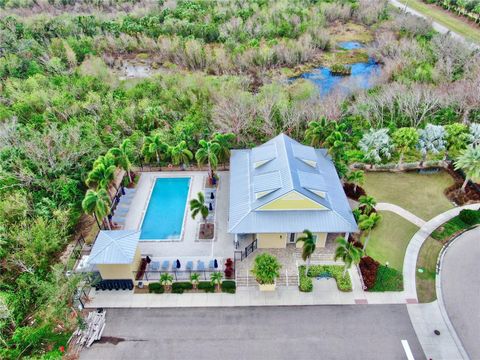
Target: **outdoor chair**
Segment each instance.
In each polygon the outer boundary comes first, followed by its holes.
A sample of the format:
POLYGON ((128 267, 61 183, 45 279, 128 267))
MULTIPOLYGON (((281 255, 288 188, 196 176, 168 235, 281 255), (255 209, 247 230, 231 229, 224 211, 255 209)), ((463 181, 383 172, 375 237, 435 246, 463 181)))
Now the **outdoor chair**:
POLYGON ((168 270, 169 266, 169 262, 168 260, 164 260, 162 263, 162 267, 161 265, 162 270, 168 270))
POLYGON ((158 261, 152 261, 149 265, 149 270, 152 271, 158 271, 160 267, 160 262, 158 261))
POLYGON ((205 269, 205 265, 203 261, 198 260, 197 265, 197 270, 200 271, 204 271, 205 269))
POLYGON ((210 260, 209 263, 209 268, 211 269, 215 269, 215 265, 214 260, 210 260))
POLYGON ((186 264, 186 270, 190 270, 189 271, 193 270, 193 261, 188 261, 186 264))

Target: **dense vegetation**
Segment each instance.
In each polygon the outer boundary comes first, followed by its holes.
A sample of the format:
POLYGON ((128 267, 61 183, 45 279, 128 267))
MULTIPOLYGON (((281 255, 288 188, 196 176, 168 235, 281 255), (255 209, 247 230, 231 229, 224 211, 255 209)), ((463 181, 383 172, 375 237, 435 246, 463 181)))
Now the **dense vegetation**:
POLYGON ((201 148, 208 152, 207 142, 215 133, 233 132, 237 147, 253 146, 283 131, 300 140, 329 148, 342 175, 347 173, 346 164, 353 162, 368 163, 419 160, 457 154, 480 139, 480 128, 470 124, 480 119, 480 58, 472 50, 446 36, 436 34, 427 23, 403 14, 390 13, 385 2, 376 0, 296 1, 120 1, 116 2, 0 0, 0 265, 0 357, 8 359, 22 357, 57 357, 77 320, 70 302, 78 278, 66 278, 59 257, 71 238, 82 212, 81 204, 88 186, 96 188, 101 166, 105 175, 114 167, 122 167, 123 140, 129 139, 127 159, 134 164, 141 162, 182 163, 201 148), (351 94, 337 93, 321 97, 309 81, 283 81, 294 67, 330 63, 350 56, 347 52, 337 52, 336 40, 375 39, 365 51, 384 66, 373 90, 351 94), (117 69, 119 63, 134 58, 146 60, 160 72, 147 79, 119 80, 117 69), (374 147, 379 138, 384 148, 374 147), (432 135, 443 134, 440 141, 432 135), (311 121, 307 136, 303 134, 311 121))
POLYGON ((476 23, 480 23, 480 0, 423 0, 427 3, 436 4, 442 7, 447 10, 466 17, 476 23))

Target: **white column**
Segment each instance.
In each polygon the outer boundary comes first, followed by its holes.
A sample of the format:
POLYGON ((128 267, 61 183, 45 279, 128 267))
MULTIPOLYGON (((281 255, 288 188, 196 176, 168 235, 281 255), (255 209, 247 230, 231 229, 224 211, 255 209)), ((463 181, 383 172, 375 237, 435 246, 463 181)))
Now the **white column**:
POLYGON ((345 237, 344 237, 347 242, 348 242, 348 239, 350 234, 351 233, 347 232, 345 233, 345 237))

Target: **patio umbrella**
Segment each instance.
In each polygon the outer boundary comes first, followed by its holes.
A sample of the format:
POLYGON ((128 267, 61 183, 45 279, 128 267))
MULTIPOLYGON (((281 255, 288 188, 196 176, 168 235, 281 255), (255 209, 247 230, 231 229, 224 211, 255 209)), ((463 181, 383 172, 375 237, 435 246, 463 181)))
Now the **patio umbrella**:
POLYGON ((177 258, 176 263, 176 267, 178 270, 181 266, 180 262, 177 258))
POLYGON ((214 259, 214 268, 218 268, 218 263, 217 259, 214 259))
POLYGON ((210 199, 212 199, 212 201, 215 197, 213 192, 211 192, 210 199))

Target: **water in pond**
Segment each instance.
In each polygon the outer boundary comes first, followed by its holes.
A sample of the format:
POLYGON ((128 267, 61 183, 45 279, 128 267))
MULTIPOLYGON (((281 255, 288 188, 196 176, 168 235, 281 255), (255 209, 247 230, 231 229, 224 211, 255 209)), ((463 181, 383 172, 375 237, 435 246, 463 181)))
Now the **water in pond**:
MULTIPOLYGON (((333 75, 328 67, 321 67, 310 70, 290 80, 301 79, 306 79, 313 82, 319 90, 321 96, 325 96, 333 92, 338 91, 345 93, 349 93, 355 90, 371 88, 374 84, 375 77, 379 75, 381 70, 380 65, 371 58, 366 62, 356 63, 348 65, 351 69, 351 74, 346 76, 333 75)), ((344 42, 338 44, 340 48, 349 49, 357 49, 363 47, 359 42, 344 42)))
POLYGON ((355 41, 346 41, 344 42, 340 42, 336 45, 339 45, 337 46, 344 50, 353 50, 363 48, 363 44, 359 42, 355 41))

